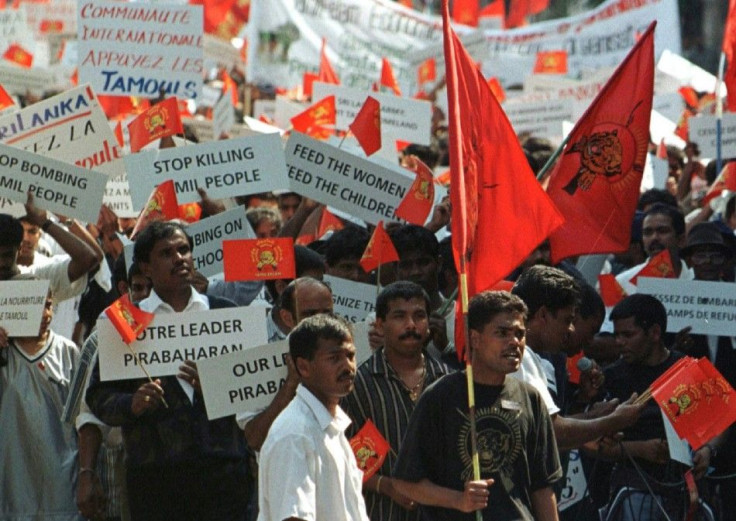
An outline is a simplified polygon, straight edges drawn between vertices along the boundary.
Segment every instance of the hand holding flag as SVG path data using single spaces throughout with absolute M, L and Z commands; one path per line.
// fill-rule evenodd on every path
M 390 445 L 378 430 L 372 421 L 368 419 L 363 426 L 350 441 L 350 445 L 355 455 L 358 466 L 363 472 L 363 481 L 364 483 L 380 469 L 390 449 Z

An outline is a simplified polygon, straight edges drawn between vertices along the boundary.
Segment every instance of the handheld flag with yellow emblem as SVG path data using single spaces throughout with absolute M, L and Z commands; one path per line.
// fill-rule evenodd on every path
M 105 309 L 105 313 L 126 344 L 133 342 L 140 333 L 150 324 L 155 314 L 146 312 L 131 303 L 128 294 L 125 294 Z
M 294 241 L 290 238 L 264 238 L 257 239 L 223 240 L 223 265 L 225 281 L 264 280 L 292 279 L 296 277 L 296 273 L 294 253 Z
M 177 198 L 173 180 L 167 180 L 160 184 L 154 189 L 139 216 L 131 236 L 131 240 L 150 223 L 156 221 L 166 221 L 180 217 Z
M 31 68 L 33 61 L 33 55 L 21 46 L 17 44 L 11 44 L 7 49 L 3 55 L 4 59 L 25 68 Z
M 369 242 L 360 260 L 360 264 L 364 271 L 367 273 L 386 263 L 400 260 L 399 256 L 389 236 L 386 232 L 383 226 L 383 221 L 379 221 Z
M 428 83 L 436 81 L 436 62 L 435 58 L 431 57 L 421 63 L 417 69 L 418 83 L 420 87 L 426 83 Z
M 434 181 L 433 174 L 429 167 L 416 156 L 410 155 L 404 159 L 404 166 L 416 174 L 416 178 L 399 205 L 394 214 L 410 223 L 421 226 L 425 223 L 433 207 L 434 201 Z
M 336 120 L 336 116 L 335 95 L 330 95 L 315 103 L 302 112 L 291 118 L 292 129 L 318 139 L 322 138 L 326 134 L 334 134 L 334 127 Z
M 363 426 L 350 440 L 350 445 L 356 458 L 357 465 L 363 472 L 363 481 L 364 483 L 380 469 L 390 449 L 390 445 L 378 430 L 372 421 L 368 419 Z
M 16 105 L 13 99 L 0 84 L 0 110 L 3 110 L 7 108 Z
M 533 71 L 534 74 L 567 74 L 568 71 L 567 50 L 555 50 L 551 51 L 538 51 Z
M 359 142 L 366 155 L 370 156 L 381 148 L 381 121 L 380 104 L 375 98 L 368 96 L 353 122 L 349 125 L 349 129 Z
M 639 277 L 666 278 L 676 278 L 675 271 L 669 250 L 665 249 L 651 258 L 647 263 L 630 281 L 632 284 L 636 285 Z
M 177 98 L 171 97 L 151 107 L 133 120 L 128 126 L 131 152 L 135 153 L 152 141 L 177 134 L 183 134 L 184 130 L 181 120 Z
M 340 81 L 327 56 L 326 49 L 327 45 L 326 42 L 326 38 L 323 38 L 320 54 L 320 61 L 317 81 L 325 83 L 340 85 Z
M 401 96 L 401 91 L 395 76 L 392 66 L 387 58 L 383 57 L 382 60 L 382 64 L 380 80 L 380 85 L 387 88 L 393 92 L 397 96 Z

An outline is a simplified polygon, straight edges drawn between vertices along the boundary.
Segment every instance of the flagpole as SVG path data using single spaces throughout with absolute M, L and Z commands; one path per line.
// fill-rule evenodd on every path
M 723 106 L 722 99 L 720 94 L 725 65 L 725 53 L 721 52 L 719 61 L 719 65 L 716 86 L 716 167 L 717 175 L 720 175 L 722 164 L 722 128 Z
M 537 180 L 541 181 L 557 160 L 563 151 L 568 142 L 570 138 L 572 133 L 568 133 L 568 135 L 564 138 L 562 142 L 545 164 L 536 176 Z
M 128 348 L 134 356 L 134 360 L 143 371 L 150 383 L 155 383 L 146 368 L 144 364 L 139 360 L 138 355 L 135 351 L 130 344 L 126 343 Z M 163 396 L 161 396 L 161 401 L 165 408 L 169 408 L 168 404 Z
M 346 138 L 351 134 L 351 130 L 348 130 L 344 135 L 341 140 L 339 144 L 338 143 L 338 148 L 341 148 Z

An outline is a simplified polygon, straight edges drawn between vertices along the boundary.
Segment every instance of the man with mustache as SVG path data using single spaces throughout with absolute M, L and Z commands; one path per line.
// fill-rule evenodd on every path
M 423 390 L 448 372 L 447 368 L 428 354 L 424 347 L 429 336 L 430 298 L 420 285 L 407 281 L 399 281 L 386 286 L 377 297 L 375 327 L 382 337 L 384 343 L 358 369 L 354 390 L 343 400 L 343 407 L 354 422 L 347 435 L 352 436 L 370 419 L 392 448 L 379 471 L 364 483 L 363 489 L 369 514 L 372 521 L 407 521 L 420 519 L 414 503 L 394 489 L 391 471 L 409 422 L 409 418 Z
M 364 501 L 360 493 L 362 477 L 344 431 L 351 422 L 339 405 L 340 400 L 352 391 L 355 374 L 355 348 L 350 330 L 344 320 L 325 314 L 318 314 L 304 320 L 291 331 L 289 338 L 289 352 L 301 380 L 294 398 L 275 420 L 261 449 L 259 475 L 259 521 L 368 521 Z

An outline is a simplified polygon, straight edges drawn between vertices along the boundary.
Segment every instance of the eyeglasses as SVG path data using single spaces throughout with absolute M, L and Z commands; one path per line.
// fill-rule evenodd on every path
M 716 264 L 720 264 L 724 263 L 726 259 L 726 255 L 720 252 L 710 252 L 705 251 L 701 252 L 696 252 L 691 255 L 691 262 L 695 265 L 701 265 L 707 263 Z

